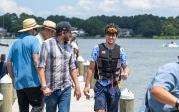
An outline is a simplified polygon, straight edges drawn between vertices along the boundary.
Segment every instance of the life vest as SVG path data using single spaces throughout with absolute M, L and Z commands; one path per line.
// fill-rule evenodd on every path
M 95 67 L 95 71 L 94 78 L 97 79 L 109 79 L 116 78 L 120 76 L 121 69 L 120 54 L 120 46 L 116 44 L 115 44 L 114 48 L 110 50 L 106 47 L 104 43 L 100 44 L 99 45 L 99 56 L 95 64 L 96 65 Z

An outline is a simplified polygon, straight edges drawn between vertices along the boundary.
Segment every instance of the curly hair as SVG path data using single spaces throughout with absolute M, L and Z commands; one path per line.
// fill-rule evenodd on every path
M 117 36 L 119 32 L 119 28 L 116 24 L 112 23 L 108 23 L 110 24 L 107 24 L 104 30 L 105 32 L 105 34 L 114 33 L 115 33 Z

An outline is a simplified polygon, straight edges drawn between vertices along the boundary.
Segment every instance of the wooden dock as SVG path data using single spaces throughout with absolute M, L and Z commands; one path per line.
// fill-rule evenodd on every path
M 74 91 L 72 88 L 71 101 L 71 105 L 70 112 L 93 112 L 94 102 L 93 98 L 92 98 L 89 100 L 88 101 L 82 92 L 82 96 L 79 101 L 76 101 L 75 97 L 73 97 L 74 95 Z M 16 100 L 12 107 L 12 112 L 19 112 L 18 104 L 17 102 L 17 98 Z M 84 84 L 84 82 L 80 82 L 81 87 L 81 91 L 83 92 Z M 92 95 L 93 97 L 93 90 L 91 90 Z

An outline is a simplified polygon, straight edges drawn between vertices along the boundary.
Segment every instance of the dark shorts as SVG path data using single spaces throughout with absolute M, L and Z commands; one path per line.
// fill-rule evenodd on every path
M 43 108 L 43 103 L 44 105 L 43 98 L 43 94 L 41 90 L 40 91 L 40 87 L 31 87 L 29 88 L 25 88 L 20 90 L 16 90 L 18 99 L 19 109 L 20 112 L 29 112 L 29 103 L 32 107 L 31 112 L 42 112 Z
M 121 92 L 120 94 L 120 90 L 118 86 L 117 85 L 113 87 L 110 85 L 106 86 L 102 86 L 99 82 L 96 82 L 94 89 L 95 95 L 94 99 L 95 99 L 94 111 L 99 110 L 107 110 L 107 112 L 118 112 L 118 104 L 120 96 Z

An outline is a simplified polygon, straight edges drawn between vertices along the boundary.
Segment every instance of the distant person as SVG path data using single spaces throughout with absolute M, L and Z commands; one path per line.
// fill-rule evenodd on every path
M 45 97 L 46 108 L 46 112 L 56 112 L 58 106 L 58 112 L 70 112 L 71 88 L 72 86 L 72 79 L 74 83 L 74 93 L 76 97 L 77 100 L 79 100 L 81 96 L 80 86 L 78 80 L 78 73 L 75 64 L 75 58 L 73 54 L 73 50 L 70 44 L 69 43 L 69 39 L 71 36 L 71 26 L 69 22 L 64 21 L 57 23 L 56 32 L 56 36 L 48 39 L 47 40 L 43 42 L 41 51 L 40 56 L 40 61 L 38 66 L 39 76 L 41 80 L 41 83 L 42 87 L 41 88 Z
M 71 35 L 73 36 L 70 38 L 70 42 L 72 46 L 76 60 L 78 58 L 79 54 L 79 48 L 77 43 L 76 36 Z
M 51 37 L 54 36 L 54 35 L 56 31 L 56 23 L 52 21 L 48 20 L 45 20 L 44 22 L 41 30 L 36 37 L 37 37 L 40 43 L 41 46 L 43 42 L 45 40 L 46 40 Z
M 171 41 L 171 44 L 175 45 L 177 44 L 173 41 Z
M 77 60 L 79 55 L 79 49 L 76 38 L 76 34 L 75 36 L 72 32 L 72 37 L 70 39 L 70 43 L 72 47 L 75 58 L 75 64 L 78 70 L 79 73 L 79 65 Z
M 145 112 L 179 112 L 179 62 L 175 62 L 177 63 L 172 63 L 166 64 L 160 67 L 157 72 L 156 75 L 151 82 L 147 90 L 145 104 Z
M 93 74 L 95 74 L 94 76 L 97 81 L 96 82 L 94 88 L 95 97 L 93 98 L 95 99 L 94 110 L 96 112 L 118 112 L 118 105 L 120 97 L 120 89 L 118 85 L 121 80 L 121 78 L 125 80 L 128 76 L 129 72 L 127 62 L 126 55 L 123 48 L 117 44 L 116 45 L 116 41 L 119 31 L 119 30 L 118 26 L 112 23 L 109 23 L 105 28 L 105 37 L 106 41 L 93 48 L 91 55 L 91 61 L 87 71 L 87 75 L 85 84 L 84 93 L 88 99 L 90 97 L 89 92 L 90 88 L 90 84 Z
M 41 90 L 41 87 L 40 82 L 38 76 L 37 68 L 38 58 L 38 54 L 40 50 L 40 45 L 38 39 L 36 38 L 37 30 L 40 26 L 36 23 L 36 20 L 32 18 L 28 18 L 23 21 L 23 29 L 18 31 L 20 34 L 12 45 L 10 49 L 8 57 L 7 62 L 8 71 L 14 83 L 14 86 L 16 90 L 18 99 L 19 109 L 20 112 L 29 112 L 29 105 L 33 106 L 32 107 L 31 112 L 42 112 L 43 108 L 43 94 Z
M 5 61 L 6 57 L 6 55 L 5 54 L 1 54 L 0 61 L 0 79 L 6 74 L 8 73 L 7 69 L 7 65 Z

